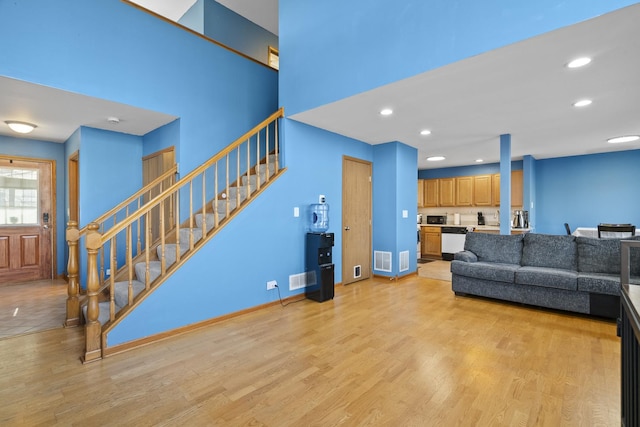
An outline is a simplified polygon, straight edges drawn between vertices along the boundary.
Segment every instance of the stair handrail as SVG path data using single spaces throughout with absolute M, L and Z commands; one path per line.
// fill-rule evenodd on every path
M 220 201 L 226 203 L 225 221 L 229 220 L 230 202 L 226 195 L 233 186 L 229 176 L 230 159 L 234 150 L 234 165 L 236 169 L 236 189 L 241 177 L 247 176 L 251 182 L 252 171 L 255 170 L 257 177 L 255 187 L 256 195 L 261 192 L 261 185 L 265 187 L 274 178 L 283 172 L 279 166 L 278 119 L 284 118 L 284 109 L 281 108 L 173 184 L 105 231 L 99 231 L 99 223 L 93 222 L 87 225 L 86 247 L 88 252 L 87 275 L 87 319 L 89 323 L 85 330 L 85 353 L 83 360 L 87 362 L 102 357 L 102 352 L 106 346 L 106 333 L 95 326 L 100 313 L 98 301 L 101 289 L 107 289 L 98 282 L 102 280 L 110 286 L 109 319 L 108 331 L 121 319 L 116 317 L 114 296 L 116 276 L 128 274 L 128 305 L 133 305 L 133 285 L 132 274 L 135 257 L 146 263 L 145 290 L 150 291 L 150 253 L 154 243 L 151 238 L 149 219 L 150 211 L 159 207 L 160 234 L 158 246 L 162 246 L 161 269 L 162 277 L 153 282 L 154 287 L 165 280 L 169 273 L 181 265 L 180 236 L 180 201 L 181 191 L 187 186 L 189 211 L 187 225 L 190 231 L 189 250 L 194 250 L 193 223 L 194 214 L 201 212 L 203 216 L 202 235 L 199 245 L 206 243 L 219 229 L 218 210 L 213 208 L 215 230 L 209 233 L 206 216 L 208 203 L 205 188 L 205 177 L 209 168 L 213 168 L 214 192 L 214 203 Z M 107 276 L 98 273 L 98 269 L 103 267 L 104 262 L 98 267 L 97 252 L 104 249 L 108 244 L 110 252 L 108 260 L 111 271 Z M 138 230 L 137 239 L 144 239 L 144 249 L 133 256 L 133 224 L 142 221 L 146 224 L 143 231 Z M 126 237 L 125 261 L 119 272 L 116 254 L 119 233 L 123 233 Z M 168 238 L 173 238 L 176 243 L 176 261 L 168 268 L 164 253 Z M 194 181 L 202 178 L 202 208 L 194 208 Z M 226 161 L 221 167 L 226 176 L 222 180 L 225 184 L 225 195 L 219 200 L 218 163 L 222 160 Z M 166 228 L 164 210 L 167 206 L 176 208 L 175 223 Z M 234 215 L 246 205 L 241 205 L 240 191 L 236 190 L 236 206 L 232 207 Z M 255 154 L 254 165 L 250 157 L 251 137 L 256 137 Z M 242 144 L 246 144 L 246 163 L 242 164 L 247 170 L 241 171 Z M 274 129 L 273 152 L 270 147 L 269 126 L 273 123 Z M 261 175 L 263 155 L 267 173 L 265 175 L 266 183 L 261 184 Z M 273 175 L 269 175 L 270 161 L 270 154 L 275 154 Z M 261 147 L 260 134 L 265 131 L 264 152 L 260 153 Z M 249 184 L 248 195 L 244 200 L 254 196 L 250 191 L 253 184 Z M 184 255 L 184 260 L 191 256 L 192 252 Z M 66 235 L 79 234 L 72 231 Z
M 159 176 L 141 188 L 135 193 L 128 198 L 89 223 L 95 223 L 102 225 L 107 219 L 123 209 L 128 205 L 132 203 L 154 187 L 159 184 L 162 184 L 163 181 L 176 175 L 178 168 L 175 163 L 171 168 L 164 172 Z M 87 231 L 88 224 L 79 230 L 80 236 L 83 236 Z M 145 205 L 151 202 L 153 198 L 145 203 Z M 134 213 L 127 214 L 128 217 Z
M 148 212 L 156 206 L 160 200 L 165 199 L 177 190 L 186 185 L 205 170 L 218 161 L 222 159 L 250 137 L 254 135 L 265 126 L 275 120 L 284 116 L 284 108 L 280 109 L 246 133 L 202 164 L 177 181 L 161 193 L 156 196 L 133 214 L 118 223 L 102 234 L 102 242 L 104 243 L 133 223 L 138 217 L 143 215 Z

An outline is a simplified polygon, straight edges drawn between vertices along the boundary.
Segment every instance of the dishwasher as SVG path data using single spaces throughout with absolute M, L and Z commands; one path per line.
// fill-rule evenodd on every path
M 464 250 L 464 245 L 467 231 L 467 227 L 461 226 L 443 226 L 441 229 L 441 244 L 442 258 L 445 260 L 453 260 L 454 254 Z

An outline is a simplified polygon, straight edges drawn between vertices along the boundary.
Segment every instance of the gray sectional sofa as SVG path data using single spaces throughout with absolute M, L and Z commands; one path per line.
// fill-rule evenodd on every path
M 467 234 L 463 252 L 458 252 L 451 263 L 452 288 L 456 295 L 474 295 L 551 308 L 617 319 L 620 309 L 620 239 L 602 239 L 561 235 L 530 234 L 502 235 L 471 232 Z M 632 283 L 640 284 L 640 252 L 631 252 Z

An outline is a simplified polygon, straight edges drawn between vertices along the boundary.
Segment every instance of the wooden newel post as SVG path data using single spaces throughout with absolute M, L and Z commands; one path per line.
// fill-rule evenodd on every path
M 85 354 L 83 358 L 83 363 L 85 363 L 102 358 L 101 343 L 101 325 L 98 321 L 99 313 L 99 303 L 98 299 L 99 289 L 99 278 L 97 260 L 98 251 L 101 246 L 101 236 L 98 231 L 99 227 L 97 223 L 91 223 L 87 226 L 86 245 L 88 257 L 87 260 L 87 293 L 88 299 L 85 332 Z
M 68 296 L 66 306 L 66 314 L 65 327 L 74 327 L 79 325 L 80 321 L 79 293 L 78 270 L 79 261 L 78 260 L 78 249 L 79 233 L 77 221 L 69 221 L 66 232 L 66 240 L 68 244 L 69 257 L 67 266 L 68 282 Z

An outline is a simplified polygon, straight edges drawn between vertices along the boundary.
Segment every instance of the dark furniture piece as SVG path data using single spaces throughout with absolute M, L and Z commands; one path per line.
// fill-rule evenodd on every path
M 602 232 L 628 233 L 630 237 L 635 236 L 635 225 L 629 224 L 599 224 L 597 228 L 598 228 L 598 237 L 602 239 Z
M 307 273 L 307 286 L 305 290 L 306 297 L 315 301 L 322 302 L 334 298 L 334 265 L 332 262 L 332 248 L 334 245 L 334 233 L 307 233 L 306 238 L 306 246 L 305 269 Z
M 572 234 L 571 231 L 570 227 L 568 223 L 564 223 L 564 225 L 566 232 L 567 235 L 571 235 Z
M 640 241 L 621 241 L 621 316 L 620 325 L 621 347 L 621 426 L 636 426 L 640 425 L 640 365 L 639 359 L 640 355 L 640 286 L 630 284 L 630 271 L 637 267 L 640 260 Z
M 602 239 L 594 238 L 530 233 L 523 235 L 497 235 L 471 232 L 466 235 L 465 250 L 456 254 L 451 264 L 452 280 L 452 290 L 458 295 L 474 295 L 616 319 L 620 316 L 620 281 L 621 239 L 612 238 Z M 632 265 L 630 283 L 640 284 L 640 261 Z M 640 240 L 637 236 L 629 239 Z

